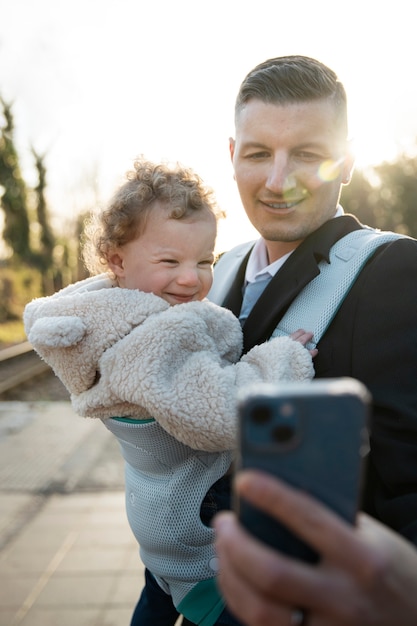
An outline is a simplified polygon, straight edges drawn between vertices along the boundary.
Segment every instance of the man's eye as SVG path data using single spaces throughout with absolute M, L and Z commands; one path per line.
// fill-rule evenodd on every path
M 269 154 L 268 152 L 264 151 L 258 151 L 260 152 L 256 152 L 247 154 L 245 158 L 247 159 L 258 160 L 266 158 L 268 158 Z
M 299 158 L 306 161 L 322 161 L 326 159 L 323 155 L 311 152 L 306 151 L 302 151 L 297 154 L 298 158 Z

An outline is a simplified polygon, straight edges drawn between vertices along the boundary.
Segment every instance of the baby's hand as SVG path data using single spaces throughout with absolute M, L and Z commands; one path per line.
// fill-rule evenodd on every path
M 313 333 L 311 332 L 304 331 L 303 329 L 299 329 L 293 333 L 290 334 L 290 338 L 301 343 L 304 347 L 313 337 Z M 318 354 L 318 350 L 316 348 L 309 350 L 310 353 L 313 358 Z

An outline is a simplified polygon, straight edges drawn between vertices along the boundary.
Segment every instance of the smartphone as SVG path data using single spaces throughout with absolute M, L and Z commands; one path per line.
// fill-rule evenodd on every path
M 360 495 L 363 459 L 368 449 L 367 425 L 370 408 L 370 394 L 365 386 L 353 378 L 335 378 L 301 382 L 272 384 L 262 383 L 253 386 L 240 395 L 238 404 L 239 424 L 238 458 L 236 464 L 236 470 L 252 468 L 267 472 L 308 493 L 321 501 L 350 523 L 354 524 Z M 278 550 L 294 557 L 314 563 L 318 560 L 318 555 L 313 549 L 278 522 L 235 495 L 234 505 L 242 524 L 256 537 Z

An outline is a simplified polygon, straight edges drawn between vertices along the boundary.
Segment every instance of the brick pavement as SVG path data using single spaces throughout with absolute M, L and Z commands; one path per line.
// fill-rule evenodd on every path
M 113 447 L 113 438 L 101 424 L 75 416 L 68 402 L 48 403 L 7 403 L 0 403 L 0 626 L 128 626 L 133 609 L 143 584 L 143 567 L 139 559 L 137 545 L 126 520 L 122 482 L 122 460 Z

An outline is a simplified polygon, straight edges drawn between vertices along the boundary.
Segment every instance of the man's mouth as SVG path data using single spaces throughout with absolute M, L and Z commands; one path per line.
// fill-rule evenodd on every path
M 303 197 L 301 198 L 294 199 L 292 200 L 288 200 L 277 202 L 262 201 L 264 205 L 276 210 L 286 210 L 290 209 L 294 207 L 300 203 L 306 198 Z
M 274 198 L 266 198 L 261 200 L 263 204 L 269 207 L 274 210 L 287 210 L 291 209 L 296 206 L 302 202 L 307 198 L 309 194 L 307 190 L 308 189 L 301 188 L 297 189 L 293 189 L 283 193 L 282 195 Z

